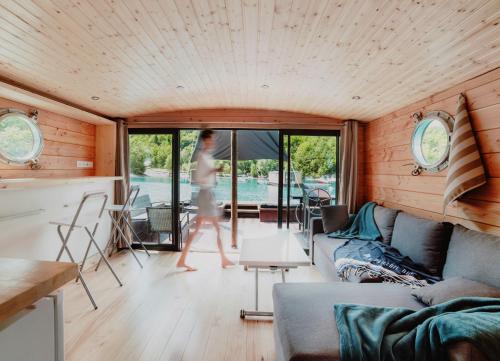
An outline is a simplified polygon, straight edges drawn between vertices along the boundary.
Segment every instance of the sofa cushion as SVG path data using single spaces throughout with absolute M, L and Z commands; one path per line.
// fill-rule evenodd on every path
M 453 230 L 443 271 L 443 277 L 446 279 L 454 277 L 462 277 L 496 287 L 500 289 L 500 267 L 498 267 L 498 261 L 500 257 L 500 237 L 468 229 L 460 225 L 455 225 Z
M 339 282 L 331 283 L 298 283 L 276 284 L 273 289 L 275 340 L 277 344 L 276 350 L 281 353 L 276 359 L 281 360 L 307 361 L 312 360 L 340 360 L 339 351 L 339 337 L 332 306 L 339 303 L 355 303 L 389 307 L 405 307 L 416 310 L 423 306 L 411 296 L 409 288 L 393 284 L 358 284 Z
M 383 242 L 387 244 L 391 244 L 394 226 L 397 215 L 400 212 L 397 210 L 381 206 L 376 206 L 374 210 L 374 218 L 378 228 L 383 238 Z
M 396 218 L 391 245 L 399 250 L 402 255 L 410 257 L 415 262 L 424 266 L 430 274 L 437 276 L 441 276 L 451 232 L 453 227 L 450 223 L 446 223 L 429 220 L 416 217 L 404 212 L 399 212 Z
M 330 233 L 344 228 L 348 221 L 349 217 L 348 211 L 346 205 L 335 205 L 331 206 L 322 206 L 320 209 L 323 226 L 324 233 Z
M 347 240 L 345 239 L 334 238 L 328 237 L 328 235 L 324 233 L 320 233 L 313 236 L 316 248 L 321 250 L 326 255 L 331 259 L 333 266 L 334 262 L 334 251 L 339 247 L 343 245 Z
M 313 235 L 314 240 L 312 254 L 312 261 L 321 274 L 324 280 L 337 282 L 341 281 L 337 273 L 334 263 L 333 254 L 336 248 L 342 245 L 347 240 L 343 239 L 337 239 L 328 237 L 325 233 Z
M 489 286 L 485 284 L 460 277 L 455 277 L 427 286 L 412 290 L 411 294 L 418 300 L 423 303 L 430 306 L 449 301 L 456 298 L 463 297 L 485 297 L 500 298 L 500 289 Z

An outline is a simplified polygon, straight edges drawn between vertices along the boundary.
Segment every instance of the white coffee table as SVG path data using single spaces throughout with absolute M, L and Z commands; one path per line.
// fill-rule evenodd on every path
M 262 238 L 248 239 L 244 239 L 242 246 L 239 260 L 239 264 L 244 266 L 249 269 L 254 267 L 255 271 L 255 310 L 247 310 L 241 309 L 240 314 L 241 319 L 247 316 L 273 316 L 273 312 L 259 311 L 258 304 L 258 289 L 259 269 L 268 269 L 275 270 L 280 269 L 282 273 L 282 281 L 285 282 L 285 272 L 287 269 L 296 268 L 300 266 L 310 266 L 310 260 L 295 237 L 284 231 Z

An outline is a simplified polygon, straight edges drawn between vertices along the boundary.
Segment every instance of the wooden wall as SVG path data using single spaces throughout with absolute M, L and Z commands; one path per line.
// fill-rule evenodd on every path
M 129 127 L 133 127 L 196 128 L 204 127 L 219 128 L 275 129 L 340 129 L 343 122 L 339 119 L 309 114 L 292 112 L 260 109 L 233 109 L 222 108 L 218 109 L 200 109 L 149 114 L 135 116 L 127 119 Z
M 70 177 L 95 176 L 96 146 L 96 125 L 85 122 L 54 113 L 38 109 L 38 123 L 42 130 L 44 138 L 44 148 L 40 158 L 41 170 L 32 170 L 27 166 L 19 166 L 0 163 L 0 178 L 23 178 L 27 177 L 31 178 L 46 177 Z M 0 108 L 13 108 L 25 111 L 30 113 L 35 108 L 2 98 L 0 98 Z M 77 168 L 77 160 L 86 161 L 91 161 L 95 164 L 93 168 Z
M 447 220 L 467 227 L 500 235 L 500 68 L 497 69 L 382 117 L 371 122 L 366 126 L 365 157 L 365 184 L 366 199 L 376 201 L 390 207 L 398 208 L 423 217 L 442 220 L 442 201 L 446 178 L 446 170 L 439 173 L 425 173 L 419 176 L 411 176 L 412 158 L 410 151 L 410 139 L 414 126 L 411 116 L 416 111 L 443 110 L 455 115 L 458 95 L 461 91 L 466 95 L 473 128 L 488 175 L 488 183 L 467 195 L 459 201 L 452 204 L 447 211 Z

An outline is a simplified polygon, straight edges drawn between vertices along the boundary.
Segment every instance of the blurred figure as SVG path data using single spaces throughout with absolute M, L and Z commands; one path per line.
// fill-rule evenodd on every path
M 214 193 L 214 188 L 216 184 L 216 173 L 223 169 L 214 167 L 214 160 L 211 153 L 214 147 L 214 134 L 212 130 L 206 129 L 201 132 L 200 136 L 202 144 L 201 149 L 197 157 L 197 168 L 194 173 L 195 182 L 199 186 L 198 201 L 198 212 L 194 231 L 190 233 L 177 264 L 177 267 L 184 268 L 188 271 L 196 271 L 197 269 L 186 264 L 186 258 L 190 248 L 192 241 L 199 231 L 200 228 L 205 221 L 212 224 L 216 230 L 217 238 L 217 244 L 221 258 L 221 264 L 223 268 L 234 265 L 227 257 L 224 252 L 220 233 L 219 216 L 220 216 Z

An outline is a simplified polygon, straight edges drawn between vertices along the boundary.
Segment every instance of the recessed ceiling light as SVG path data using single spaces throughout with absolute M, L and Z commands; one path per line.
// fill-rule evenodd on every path
M 180 85 L 178 85 L 177 84 L 176 89 L 184 89 L 184 86 Z
M 96 96 L 91 96 L 91 99 L 96 101 L 101 99 L 99 98 L 101 97 Z
M 361 98 L 362 97 L 355 95 L 357 96 L 353 96 L 352 99 L 355 100 L 360 100 Z
M 266 84 L 264 84 L 260 86 L 262 87 L 260 88 L 264 89 L 268 89 L 270 86 Z

